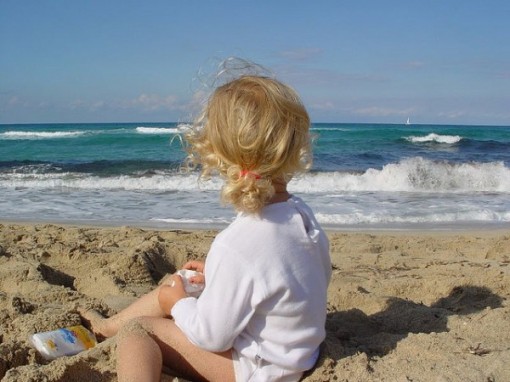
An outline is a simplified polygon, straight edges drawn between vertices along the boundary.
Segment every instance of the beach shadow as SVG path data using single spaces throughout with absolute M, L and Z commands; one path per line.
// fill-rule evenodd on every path
M 75 277 L 67 274 L 57 269 L 41 263 L 37 267 L 37 271 L 40 273 L 44 280 L 50 284 L 69 288 L 73 290 L 76 290 L 74 286 Z
M 95 368 L 91 366 L 90 361 L 81 360 L 67 366 L 65 371 L 61 377 L 56 382 L 76 381 L 85 380 L 89 382 L 101 382 L 113 380 L 116 378 L 116 373 L 109 371 L 102 371 L 94 369 Z
M 495 294 L 489 288 L 476 286 L 465 285 L 453 288 L 449 295 L 438 300 L 429 306 L 398 298 L 391 298 L 386 309 L 372 315 L 367 315 L 359 309 L 352 309 L 347 311 L 329 313 L 327 318 L 326 327 L 328 337 L 326 341 L 326 354 L 336 360 L 362 352 L 369 357 L 384 356 L 396 347 L 397 343 L 411 333 L 439 333 L 448 331 L 447 322 L 448 317 L 454 315 L 468 315 L 482 310 L 488 307 L 495 308 L 502 306 L 503 298 Z M 341 349 L 330 350 L 327 341 L 333 341 L 335 346 L 341 343 Z
M 116 380 L 116 373 L 106 370 L 96 370 L 93 364 L 92 366 L 90 361 L 82 360 L 73 361 L 70 357 L 66 362 L 62 359 L 43 365 L 24 365 L 8 370 L 1 380 L 6 382 L 17 381 L 43 381 L 62 382 L 77 381 L 98 382 L 111 381 Z M 54 365 L 58 362 L 58 366 Z

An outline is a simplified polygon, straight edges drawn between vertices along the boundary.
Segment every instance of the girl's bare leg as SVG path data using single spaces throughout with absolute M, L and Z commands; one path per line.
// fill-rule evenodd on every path
M 117 341 L 117 376 L 119 382 L 152 381 L 159 382 L 161 378 L 162 363 L 163 363 L 161 350 L 156 342 L 146 333 L 141 325 L 135 319 L 121 328 Z
M 107 318 L 104 317 L 96 311 L 80 309 L 79 312 L 82 317 L 90 324 L 92 331 L 96 334 L 106 337 L 113 337 L 121 327 L 127 322 L 134 318 L 143 316 L 160 317 L 168 317 L 168 315 L 160 309 L 158 298 L 159 288 L 157 288 L 152 291 L 144 295 L 139 298 L 126 308 L 111 317 Z
M 234 368 L 230 350 L 222 353 L 214 353 L 203 350 L 195 346 L 190 342 L 172 320 L 164 318 L 146 317 L 141 317 L 131 321 L 120 330 L 117 342 L 117 371 L 119 382 L 136 381 L 159 381 L 163 364 L 181 376 L 194 381 L 235 381 Z

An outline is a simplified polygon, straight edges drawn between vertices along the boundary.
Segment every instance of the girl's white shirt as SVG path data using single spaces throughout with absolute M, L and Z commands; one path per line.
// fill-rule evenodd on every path
M 259 215 L 240 213 L 229 227 L 220 233 L 215 239 L 208 254 L 205 265 L 206 286 L 199 298 L 188 297 L 177 302 L 171 312 L 176 324 L 195 345 L 206 350 L 216 352 L 234 348 L 239 357 L 246 357 L 254 361 L 262 360 L 287 370 L 304 371 L 312 367 L 317 359 L 319 346 L 325 337 L 325 329 L 327 290 L 331 274 L 331 266 L 328 240 L 309 207 L 299 198 L 293 196 L 287 201 L 266 206 Z

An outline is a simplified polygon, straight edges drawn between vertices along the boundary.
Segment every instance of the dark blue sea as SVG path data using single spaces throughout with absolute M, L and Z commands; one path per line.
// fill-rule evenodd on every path
M 314 124 L 312 130 L 316 137 L 313 168 L 310 173 L 295 179 L 289 184 L 290 191 L 306 200 L 315 211 L 320 222 L 329 229 L 438 229 L 510 227 L 510 126 L 480 126 L 343 124 Z M 158 228 L 173 227 L 222 227 L 232 220 L 235 212 L 219 203 L 220 179 L 199 183 L 197 173 L 184 173 L 181 166 L 184 156 L 181 140 L 182 128 L 175 123 L 136 123 L 100 124 L 60 124 L 0 125 L 0 220 L 111 225 L 132 225 Z

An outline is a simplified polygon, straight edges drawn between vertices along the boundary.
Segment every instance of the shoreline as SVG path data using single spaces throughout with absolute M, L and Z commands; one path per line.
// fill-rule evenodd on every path
M 435 230 L 399 230 L 369 231 L 360 229 L 353 231 L 327 231 L 330 242 L 333 273 L 328 293 L 327 335 L 316 367 L 308 373 L 304 382 L 334 380 L 340 381 L 449 381 L 510 380 L 510 281 L 510 229 Z M 164 274 L 173 272 L 187 260 L 204 258 L 218 229 L 189 229 L 185 227 L 158 229 L 133 226 L 95 226 L 75 224 L 0 221 L 0 369 L 1 382 L 28 381 L 64 382 L 71 380 L 93 380 L 99 382 L 115 382 L 115 340 L 108 339 L 89 351 L 47 362 L 25 340 L 30 334 L 81 323 L 76 306 L 92 307 L 109 316 L 153 288 Z M 162 381 L 172 381 L 166 375 Z
M 391 233 L 395 232 L 424 233 L 446 233 L 450 232 L 461 233 L 488 232 L 501 232 L 510 231 L 510 222 L 491 223 L 465 223 L 461 224 L 455 223 L 420 223 L 392 225 L 356 225 L 334 226 L 325 224 L 321 224 L 325 232 L 333 233 Z M 227 227 L 228 223 L 221 224 L 203 223 L 153 222 L 147 222 L 141 221 L 124 224 L 119 221 L 101 221 L 95 220 L 91 221 L 79 220 L 59 220 L 9 219 L 4 219 L 0 218 L 0 224 L 35 225 L 59 225 L 67 227 L 112 228 L 130 227 L 158 231 L 184 230 L 197 231 L 212 230 L 219 231 Z

